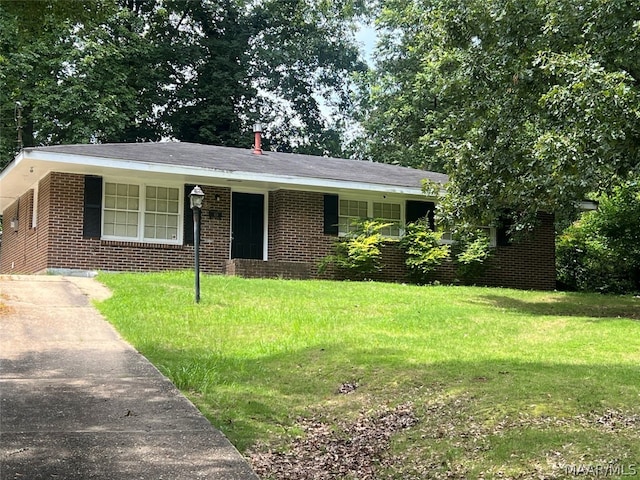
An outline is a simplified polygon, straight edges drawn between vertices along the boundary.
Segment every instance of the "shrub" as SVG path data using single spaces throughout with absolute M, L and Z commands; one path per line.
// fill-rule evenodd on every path
M 560 284 L 564 289 L 587 291 L 599 291 L 603 293 L 623 292 L 627 288 L 615 272 L 621 267 L 616 265 L 616 259 L 613 251 L 608 248 L 606 239 L 598 231 L 593 220 L 595 212 L 589 212 L 580 219 L 566 229 L 558 238 L 556 244 L 556 255 L 557 277 Z
M 456 274 L 464 283 L 470 283 L 478 279 L 484 271 L 487 261 L 493 253 L 490 244 L 490 240 L 483 230 L 462 230 L 455 233 L 454 254 L 456 269 Z
M 434 271 L 450 254 L 450 249 L 449 245 L 441 245 L 440 242 L 442 236 L 442 232 L 435 232 L 430 229 L 428 221 L 425 218 L 416 222 L 408 224 L 406 227 L 405 235 L 400 242 L 402 247 L 406 254 L 406 264 L 409 269 L 412 280 L 421 283 L 426 283 L 430 273 Z
M 380 257 L 382 244 L 391 240 L 383 236 L 381 231 L 393 225 L 392 223 L 371 219 L 362 219 L 352 222 L 352 230 L 336 242 L 334 249 L 334 254 L 327 257 L 320 263 L 320 272 L 324 271 L 329 264 L 334 264 L 339 271 L 348 278 L 362 280 L 381 270 Z

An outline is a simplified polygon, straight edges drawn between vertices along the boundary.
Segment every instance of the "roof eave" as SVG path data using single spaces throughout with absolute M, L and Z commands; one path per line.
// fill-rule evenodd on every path
M 284 185 L 291 188 L 317 190 L 343 190 L 374 192 L 405 195 L 423 195 L 421 186 L 404 186 L 287 175 L 279 175 L 178 165 L 172 165 L 92 156 L 50 152 L 26 149 L 21 152 L 11 164 L 0 173 L 0 188 L 4 190 L 2 183 L 13 185 L 6 196 L 0 194 L 0 213 L 31 185 L 52 171 L 61 171 L 70 173 L 136 175 L 142 173 L 172 177 L 187 181 L 206 183 L 208 179 L 214 185 L 218 181 L 232 182 L 242 182 L 266 185 Z

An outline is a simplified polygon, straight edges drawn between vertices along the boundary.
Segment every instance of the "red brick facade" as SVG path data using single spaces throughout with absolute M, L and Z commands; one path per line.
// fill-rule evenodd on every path
M 155 271 L 192 268 L 194 252 L 191 245 L 165 245 L 83 238 L 84 175 L 52 172 L 39 182 L 37 197 L 37 225 L 31 225 L 35 191 L 30 190 L 4 212 L 4 235 L 0 252 L 0 273 L 37 273 L 53 269 L 105 270 L 120 271 Z M 286 190 L 270 191 L 266 197 L 268 204 L 268 261 L 236 259 L 230 260 L 231 190 L 225 187 L 201 186 L 205 194 L 201 226 L 201 270 L 206 273 L 295 278 L 318 278 L 317 265 L 331 250 L 336 237 L 323 233 L 323 193 Z M 541 224 L 529 241 L 505 247 L 498 247 L 485 275 L 477 283 L 531 289 L 554 289 L 555 273 L 553 215 L 540 215 Z M 390 281 L 405 281 L 407 273 L 402 252 L 393 243 L 383 248 L 383 270 L 375 279 Z M 445 281 L 452 280 L 452 269 L 444 266 L 437 277 Z M 9 227 L 12 218 L 18 218 L 17 231 Z

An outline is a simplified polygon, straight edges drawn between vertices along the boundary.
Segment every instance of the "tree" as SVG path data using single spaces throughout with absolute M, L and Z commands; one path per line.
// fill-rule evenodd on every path
M 450 219 L 468 218 L 479 224 L 495 223 L 506 208 L 515 212 L 514 229 L 524 229 L 534 224 L 537 211 L 567 212 L 590 192 L 604 192 L 640 171 L 640 56 L 637 51 L 640 20 L 640 2 L 634 0 L 541 1 L 537 0 L 384 0 L 376 22 L 385 34 L 378 49 L 379 60 L 363 101 L 368 115 L 362 120 L 370 140 L 368 151 L 376 160 L 444 170 L 451 176 L 446 204 Z
M 252 60 L 250 75 L 259 94 L 255 104 L 256 110 L 269 126 L 268 142 L 277 150 L 322 155 L 343 155 L 343 133 L 351 117 L 353 84 L 352 74 L 367 71 L 355 41 L 356 20 L 365 15 L 365 0 L 318 1 L 314 0 L 265 0 L 252 10 L 253 21 L 257 32 L 252 39 L 250 53 Z
M 360 0 L 329 1 L 223 0 L 102 0 L 98 3 L 73 0 L 69 3 L 46 0 L 39 2 L 4 2 L 0 14 L 0 55 L 2 99 L 0 110 L 2 117 L 0 166 L 9 162 L 16 150 L 15 102 L 21 102 L 23 145 L 70 143 L 144 141 L 172 138 L 185 141 L 247 147 L 251 126 L 257 119 L 267 126 L 265 144 L 281 150 L 338 155 L 342 152 L 345 107 L 350 99 L 351 72 L 365 69 L 354 42 L 355 21 L 363 8 Z M 85 3 L 90 14 L 82 13 Z
M 4 10 L 0 13 L 1 35 L 2 88 L 6 93 L 2 100 L 2 165 L 13 157 L 16 145 L 14 113 L 18 101 L 21 107 L 23 145 L 158 140 L 164 131 L 155 111 L 166 102 L 163 80 L 168 76 L 162 46 L 156 42 L 157 32 L 150 25 L 157 26 L 160 11 L 149 2 L 129 0 L 106 10 L 94 18 L 73 15 L 67 10 L 46 9 L 39 15 L 40 29 L 36 31 L 24 27 L 24 17 L 30 10 L 13 13 Z

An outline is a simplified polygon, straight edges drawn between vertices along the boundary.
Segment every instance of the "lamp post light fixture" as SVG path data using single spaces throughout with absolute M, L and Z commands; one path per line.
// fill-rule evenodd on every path
M 200 271 L 199 258 L 200 236 L 200 232 L 201 212 L 205 194 L 199 186 L 195 186 L 189 195 L 190 201 L 190 205 L 193 211 L 194 235 L 194 247 L 195 279 L 195 299 L 196 303 L 200 303 Z

